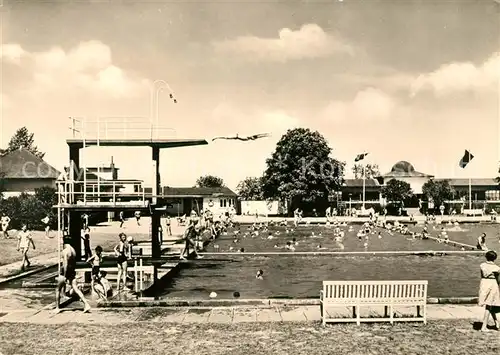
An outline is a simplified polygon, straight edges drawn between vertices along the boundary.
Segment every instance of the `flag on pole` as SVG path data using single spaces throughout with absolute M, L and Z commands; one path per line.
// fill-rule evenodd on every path
M 355 159 L 355 162 L 357 162 L 362 160 L 369 154 L 366 152 L 364 153 L 358 154 Z
M 474 157 L 468 150 L 465 150 L 464 156 L 461 159 L 459 163 L 459 165 L 461 168 L 465 168 L 468 164 Z

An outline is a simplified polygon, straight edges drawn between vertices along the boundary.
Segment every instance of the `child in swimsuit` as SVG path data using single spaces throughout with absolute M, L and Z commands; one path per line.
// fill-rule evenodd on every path
M 95 249 L 95 253 L 89 258 L 87 259 L 87 263 L 90 263 L 92 266 L 92 272 L 91 270 L 92 277 L 91 286 L 101 298 L 104 298 L 104 295 L 95 288 L 96 284 L 101 284 L 101 277 L 100 268 L 102 261 L 102 252 L 103 250 L 101 246 L 97 246 Z
M 121 289 L 120 288 L 120 283 L 123 278 L 123 288 L 126 290 L 130 290 L 126 286 L 126 282 L 128 263 L 128 259 L 131 255 L 130 245 L 127 241 L 127 236 L 123 233 L 119 233 L 120 243 L 116 246 L 114 250 L 117 257 L 118 270 L 117 285 L 117 290 Z
M 89 259 L 92 255 L 92 253 L 90 245 L 90 228 L 88 227 L 87 226 L 84 230 L 84 235 L 82 239 L 83 239 L 84 247 L 84 255 L 85 259 Z

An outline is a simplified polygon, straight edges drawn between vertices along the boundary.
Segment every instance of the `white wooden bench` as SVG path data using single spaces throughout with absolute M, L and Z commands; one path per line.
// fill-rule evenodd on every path
M 483 209 L 463 209 L 463 211 L 462 213 L 466 216 L 483 216 L 484 212 Z
M 388 321 L 392 324 L 396 321 L 423 321 L 426 325 L 426 311 L 427 291 L 428 281 L 418 281 L 323 281 L 323 289 L 320 293 L 320 302 L 322 322 L 324 326 L 328 322 L 355 322 L 359 325 L 362 322 L 375 322 Z M 360 308 L 364 306 L 367 307 L 384 306 L 384 317 L 379 317 L 361 318 Z M 416 317 L 394 317 L 394 306 L 415 306 L 417 311 Z M 352 307 L 353 311 L 353 315 L 351 318 L 337 317 L 328 312 L 335 307 L 348 308 Z

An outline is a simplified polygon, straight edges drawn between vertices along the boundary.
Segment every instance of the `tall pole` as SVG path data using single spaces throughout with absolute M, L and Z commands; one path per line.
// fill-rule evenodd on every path
M 469 175 L 469 209 L 472 209 L 472 195 L 471 180 L 470 173 Z M 470 150 L 468 150 L 469 160 L 468 158 L 468 163 L 470 163 Z
M 365 192 L 366 188 L 365 183 L 365 164 L 363 164 L 363 187 L 362 210 L 365 210 Z
M 150 114 L 151 136 L 151 140 L 153 137 L 153 128 L 156 123 L 157 130 L 159 125 L 159 94 L 161 90 L 165 88 L 168 89 L 170 99 L 175 103 L 177 103 L 177 100 L 175 96 L 173 91 L 168 83 L 165 80 L 159 79 L 153 82 L 151 92 L 151 101 Z M 162 84 L 157 89 L 156 84 Z M 158 130 L 157 132 L 157 139 L 158 137 Z M 156 99 L 156 104 L 155 102 Z

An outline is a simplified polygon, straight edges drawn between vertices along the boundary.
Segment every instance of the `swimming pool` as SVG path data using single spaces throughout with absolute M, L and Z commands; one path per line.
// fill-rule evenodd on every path
M 299 227 L 288 233 L 282 227 L 280 235 L 267 239 L 267 234 L 244 238 L 241 231 L 237 237 L 231 230 L 227 235 L 223 235 L 208 247 L 207 251 L 213 252 L 218 249 L 213 246 L 218 245 L 220 254 L 207 255 L 204 259 L 183 264 L 179 273 L 161 295 L 167 297 L 205 299 L 212 292 L 216 292 L 219 298 L 232 298 L 235 291 L 240 293 L 241 298 L 318 298 L 322 280 L 403 280 L 408 279 L 429 280 L 429 297 L 476 297 L 479 280 L 478 266 L 485 258 L 481 255 L 474 254 L 426 255 L 372 255 L 371 253 L 363 255 L 298 255 L 286 249 L 279 249 L 294 238 L 298 241 L 295 253 L 301 251 L 319 251 L 317 247 L 320 243 L 323 251 L 339 251 L 338 247 L 332 236 L 334 231 L 322 226 Z M 369 235 L 368 248 L 364 246 L 366 240 L 357 238 L 357 233 L 361 226 L 355 226 L 351 229 L 345 226 L 344 251 L 409 251 L 458 251 L 460 248 L 430 240 L 421 240 L 382 230 L 382 239 L 378 239 L 378 231 Z M 487 233 L 487 244 L 494 248 L 498 242 L 495 225 L 460 225 L 460 229 L 453 226 L 444 226 L 451 240 L 455 240 L 474 245 L 478 235 L 483 232 Z M 225 255 L 231 246 L 234 252 L 243 247 L 246 252 L 282 251 L 282 255 Z M 430 236 L 438 236 L 442 226 L 429 227 Z M 264 270 L 264 280 L 258 280 L 255 276 L 258 269 Z M 421 232 L 422 226 L 410 228 Z M 279 248 L 273 248 L 276 243 Z M 248 227 L 242 226 L 242 230 Z

